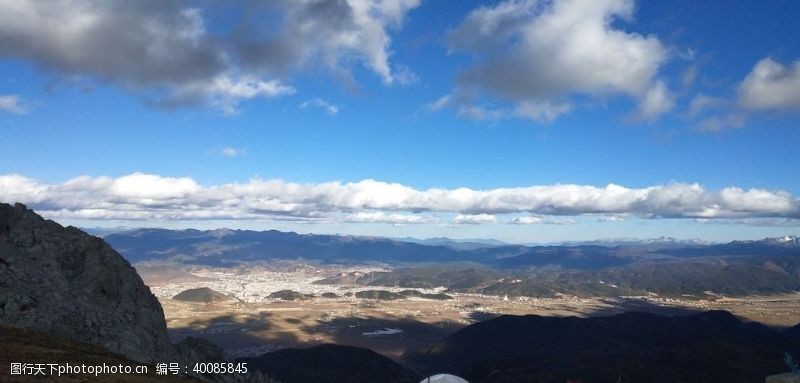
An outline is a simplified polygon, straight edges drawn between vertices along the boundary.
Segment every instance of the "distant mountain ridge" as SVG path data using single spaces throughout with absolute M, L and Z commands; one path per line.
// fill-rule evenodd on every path
M 155 261 L 170 261 L 193 264 L 223 265 L 249 261 L 289 259 L 339 263 L 370 263 L 471 262 L 497 268 L 519 268 L 552 266 L 568 269 L 582 270 L 624 266 L 645 259 L 678 257 L 730 256 L 753 255 L 763 256 L 795 254 L 800 253 L 800 242 L 793 236 L 750 241 L 735 241 L 722 244 L 677 240 L 668 237 L 640 242 L 633 240 L 611 240 L 604 242 L 554 246 L 537 246 L 480 244 L 439 239 L 431 239 L 436 245 L 377 237 L 304 234 L 272 230 L 260 231 L 220 229 L 203 231 L 199 230 L 136 229 L 107 235 L 105 239 L 131 262 Z
M 387 238 L 402 242 L 406 242 L 432 246 L 443 246 L 458 250 L 471 250 L 489 247 L 508 246 L 513 244 L 510 243 L 491 239 L 455 239 L 444 237 L 437 237 L 421 239 L 407 237 L 403 238 Z
M 680 239 L 664 236 L 653 238 L 609 238 L 593 240 L 579 241 L 563 241 L 546 245 L 569 246 L 592 245 L 610 247 L 635 247 L 639 246 L 662 247 L 673 247 L 700 246 L 716 244 L 716 242 L 708 241 L 697 239 Z M 543 245 L 541 244 L 535 244 L 531 243 L 530 246 Z
M 676 240 L 666 237 L 640 244 L 606 246 L 585 244 L 572 246 L 470 245 L 466 248 L 440 245 L 426 245 L 376 237 L 301 234 L 271 230 L 262 232 L 242 230 L 186 230 L 140 229 L 108 235 L 105 239 L 131 262 L 194 264 L 217 266 L 231 266 L 261 261 L 295 261 L 325 264 L 376 264 L 390 266 L 393 271 L 334 276 L 319 283 L 414 288 L 445 287 L 453 291 L 503 296 L 553 297 L 562 294 L 578 296 L 617 296 L 659 294 L 670 296 L 690 295 L 699 297 L 716 294 L 735 296 L 786 293 L 800 290 L 800 242 L 793 236 L 709 244 Z

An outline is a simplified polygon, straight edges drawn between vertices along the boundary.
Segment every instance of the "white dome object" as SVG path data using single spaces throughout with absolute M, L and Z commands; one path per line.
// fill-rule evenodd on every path
M 469 382 L 459 377 L 453 375 L 447 374 L 437 374 L 424 379 L 419 383 L 469 383 Z

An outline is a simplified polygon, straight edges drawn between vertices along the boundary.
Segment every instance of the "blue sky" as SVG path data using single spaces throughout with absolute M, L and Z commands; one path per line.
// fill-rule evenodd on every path
M 407 0 L 395 2 L 305 0 L 260 6 L 250 2 L 172 1 L 129 4 L 75 0 L 47 6 L 46 2 L 0 2 L 0 200 L 24 202 L 60 222 L 89 226 L 237 227 L 398 236 L 494 237 L 511 241 L 550 241 L 615 237 L 677 236 L 724 240 L 796 233 L 800 216 L 798 164 L 800 137 L 800 4 L 793 0 L 725 2 L 669 1 L 489 1 L 442 2 Z M 271 180 L 283 180 L 280 187 L 264 186 Z M 393 193 L 384 185 L 403 186 Z

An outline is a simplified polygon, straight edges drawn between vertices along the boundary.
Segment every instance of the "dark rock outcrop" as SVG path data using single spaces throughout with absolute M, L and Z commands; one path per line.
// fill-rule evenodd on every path
M 381 300 L 396 300 L 405 298 L 405 296 L 401 294 L 388 291 L 384 290 L 363 290 L 355 293 L 356 298 L 364 299 Z
M 188 289 L 174 296 L 172 299 L 182 301 L 206 303 L 211 303 L 224 301 L 232 299 L 229 296 L 206 287 L 202 287 L 200 288 Z
M 21 204 L 14 205 L 0 204 L 0 278 L 0 324 L 28 329 L 98 345 L 137 361 L 150 362 L 168 360 L 176 355 L 169 340 L 162 309 L 158 301 L 128 262 L 100 238 L 91 236 L 74 227 L 64 227 L 50 220 L 45 220 Z
M 174 346 L 170 342 L 161 305 L 130 264 L 100 238 L 91 236 L 74 227 L 65 227 L 39 216 L 22 204 L 11 205 L 0 203 L 0 315 L 0 326 L 37 335 L 31 339 L 50 339 L 65 338 L 75 342 L 92 344 L 134 361 L 150 363 L 177 362 L 187 366 L 200 362 L 225 362 L 222 350 L 213 344 L 204 340 L 189 338 Z M 217 382 L 262 382 L 273 381 L 259 372 L 252 374 L 195 374 L 190 371 L 190 375 L 202 381 Z M 32 346 L 28 348 L 49 352 L 47 347 Z M 50 353 L 59 353 L 56 341 Z
M 281 290 L 269 294 L 268 298 L 273 299 L 280 299 L 286 301 L 302 300 L 306 300 L 314 298 L 314 294 L 304 294 L 291 290 Z
M 408 289 L 398 292 L 392 292 L 385 290 L 367 290 L 356 292 L 355 296 L 362 299 L 383 300 L 394 300 L 410 298 L 418 298 L 436 300 L 449 300 L 453 298 L 446 294 L 440 293 L 430 294 Z

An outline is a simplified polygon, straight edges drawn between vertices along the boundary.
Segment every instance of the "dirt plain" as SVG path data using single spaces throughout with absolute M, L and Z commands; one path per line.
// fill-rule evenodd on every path
M 317 344 L 332 343 L 366 347 L 399 361 L 405 352 L 427 349 L 445 336 L 467 325 L 499 315 L 588 316 L 609 315 L 632 310 L 678 315 L 707 310 L 727 310 L 747 321 L 755 321 L 777 327 L 791 326 L 800 322 L 800 293 L 773 296 L 729 297 L 724 296 L 673 298 L 657 297 L 582 298 L 567 296 L 553 298 L 503 297 L 467 294 L 450 294 L 454 299 L 436 300 L 413 298 L 394 300 L 355 299 L 352 293 L 368 289 L 400 290 L 405 287 L 330 286 L 313 284 L 318 280 L 337 273 L 354 271 L 336 268 L 330 269 L 271 270 L 254 268 L 232 270 L 203 268 L 169 274 L 171 278 L 163 278 L 163 273 L 145 272 L 143 277 L 162 304 L 171 335 L 176 342 L 186 336 L 196 336 L 208 339 L 223 347 L 230 356 L 251 356 L 288 347 L 309 347 Z M 230 299 L 210 303 L 177 301 L 171 298 L 181 291 L 198 287 L 208 287 L 227 295 Z M 311 295 L 315 298 L 290 301 L 269 298 L 269 294 L 281 290 L 291 290 Z M 336 298 L 321 298 L 323 292 L 337 294 Z M 443 289 L 416 289 L 427 292 L 441 292 Z M 363 273 L 374 269 L 364 268 Z

